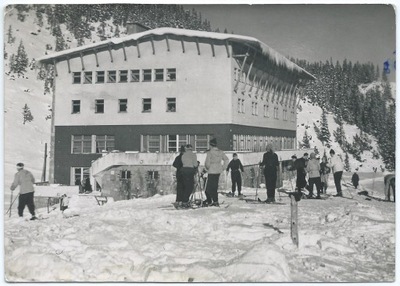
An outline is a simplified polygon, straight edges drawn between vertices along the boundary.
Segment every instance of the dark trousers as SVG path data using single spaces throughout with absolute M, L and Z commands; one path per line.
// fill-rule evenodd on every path
M 343 172 L 341 171 L 337 172 L 335 172 L 334 175 L 334 182 L 336 187 L 337 193 L 338 194 L 342 194 L 341 184 L 341 180 Z
M 313 193 L 314 185 L 316 186 L 317 194 L 319 197 L 322 190 L 321 178 L 319 177 L 315 177 L 313 178 L 309 178 L 309 190 L 310 194 L 308 195 L 312 195 Z
M 183 181 L 183 189 L 182 202 L 187 203 L 189 200 L 190 196 L 192 193 L 194 189 L 194 179 L 195 169 L 190 167 L 184 167 L 181 169 Z
M 231 173 L 232 189 L 232 193 L 235 193 L 236 189 L 236 185 L 238 190 L 239 195 L 241 194 L 241 190 L 242 180 L 240 171 L 236 170 L 238 171 L 232 171 Z
M 296 186 L 299 192 L 302 188 L 306 187 L 307 183 L 306 178 L 305 180 L 306 174 L 307 173 L 301 172 L 298 171 L 297 174 L 296 182 Z
M 182 202 L 183 200 L 184 188 L 183 177 L 180 169 L 176 174 L 176 183 L 177 181 L 176 190 L 176 202 Z
M 273 171 L 271 172 L 264 172 L 265 179 L 267 192 L 267 197 L 268 199 L 272 199 L 275 198 L 275 193 L 277 177 L 277 173 Z
M 35 216 L 34 196 L 34 194 L 33 192 L 29 192 L 31 193 L 21 194 L 19 196 L 18 213 L 21 218 L 23 215 L 23 211 L 26 205 L 28 206 L 29 212 L 33 215 L 31 216 Z
M 218 202 L 218 187 L 220 174 L 208 174 L 206 190 L 205 192 L 206 194 L 208 204 L 210 204 L 213 202 Z

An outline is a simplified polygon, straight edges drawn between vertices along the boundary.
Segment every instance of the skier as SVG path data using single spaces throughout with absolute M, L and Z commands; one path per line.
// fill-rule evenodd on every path
M 305 169 L 307 164 L 308 154 L 309 153 L 304 153 L 303 157 L 299 158 L 295 161 L 296 171 L 297 169 L 296 187 L 299 193 L 302 189 L 306 187 L 307 183 L 306 178 L 306 171 Z
M 357 171 L 353 173 L 352 178 L 351 180 L 353 185 L 355 188 L 356 189 L 358 188 L 359 182 L 359 175 L 357 173 L 358 169 L 355 170 Z
M 19 162 L 16 166 L 18 171 L 14 176 L 14 180 L 10 188 L 13 192 L 19 184 L 20 188 L 20 192 L 18 206 L 18 211 L 19 217 L 23 218 L 23 213 L 25 206 L 28 206 L 29 211 L 32 215 L 31 220 L 35 220 L 38 218 L 35 216 L 34 193 L 34 186 L 35 180 L 31 172 L 24 169 L 24 164 Z
M 275 202 L 275 193 L 277 177 L 277 173 L 279 165 L 279 162 L 277 154 L 273 151 L 273 146 L 269 143 L 266 147 L 266 153 L 264 153 L 262 162 L 261 162 L 260 166 L 265 168 L 264 169 L 264 173 L 266 185 L 267 193 L 267 198 L 266 203 L 271 203 Z
M 234 197 L 236 189 L 236 184 L 237 186 L 238 192 L 238 196 L 241 196 L 241 187 L 242 183 L 241 172 L 245 172 L 242 164 L 240 160 L 238 157 L 237 153 L 233 153 L 233 159 L 230 161 L 226 170 L 227 174 L 228 174 L 230 168 L 231 170 L 232 190 L 232 196 Z
M 183 154 L 181 159 L 182 161 L 182 166 L 181 170 L 183 183 L 182 206 L 182 208 L 190 208 L 189 198 L 193 191 L 194 187 L 194 176 L 198 165 L 197 156 L 192 151 L 192 144 L 187 144 L 185 148 L 185 152 Z
M 181 169 L 183 165 L 182 164 L 182 155 L 183 155 L 185 151 L 185 147 L 183 144 L 180 148 L 180 152 L 178 156 L 175 159 L 172 166 L 176 168 L 176 184 L 177 182 L 176 189 L 176 206 L 178 206 L 182 204 L 183 198 L 183 193 L 184 191 L 182 174 Z
M 217 148 L 217 141 L 215 137 L 209 141 L 211 147 L 207 154 L 205 162 L 205 168 L 208 174 L 207 179 L 206 191 L 205 191 L 207 199 L 206 204 L 212 206 L 219 206 L 218 199 L 218 185 L 219 181 L 220 173 L 227 168 L 229 161 L 228 157 L 225 155 L 223 151 Z
M 331 158 L 329 159 L 328 166 L 333 169 L 332 170 L 334 175 L 334 180 L 337 192 L 336 197 L 342 197 L 341 180 L 344 168 L 342 159 L 339 155 L 335 155 L 335 151 L 331 148 L 330 153 Z
M 327 164 L 327 159 L 325 153 L 323 157 L 322 156 L 322 161 L 320 164 L 320 170 L 322 189 L 322 191 L 325 195 L 327 190 L 329 177 L 330 169 Z
M 317 199 L 320 199 L 321 185 L 320 169 L 320 165 L 319 161 L 316 157 L 315 153 L 311 153 L 310 155 L 310 159 L 307 165 L 306 169 L 309 175 L 309 192 L 308 198 L 313 198 L 313 190 L 315 184 L 317 191 Z

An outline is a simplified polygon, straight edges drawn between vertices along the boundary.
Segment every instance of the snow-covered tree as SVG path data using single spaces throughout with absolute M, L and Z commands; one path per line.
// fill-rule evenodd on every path
M 15 37 L 13 37 L 12 28 L 12 26 L 10 25 L 8 30 L 7 33 L 7 43 L 10 44 L 14 43 L 15 41 Z
M 23 117 L 23 124 L 27 123 L 25 122 L 29 122 L 33 121 L 34 118 L 32 114 L 31 115 L 31 111 L 27 104 L 25 104 L 25 106 L 23 108 L 23 113 L 22 111 Z
M 25 72 L 29 62 L 28 57 L 23 44 L 22 39 L 18 48 L 17 55 L 14 57 L 13 62 L 12 68 L 10 64 L 10 70 L 15 73 L 22 74 Z
M 344 167 L 345 171 L 350 172 L 351 170 L 349 160 L 349 156 L 347 152 L 345 154 Z
M 309 136 L 307 132 L 307 130 L 305 130 L 305 131 L 302 142 L 300 142 L 301 149 L 302 148 L 307 149 L 311 148 L 310 145 L 310 140 Z

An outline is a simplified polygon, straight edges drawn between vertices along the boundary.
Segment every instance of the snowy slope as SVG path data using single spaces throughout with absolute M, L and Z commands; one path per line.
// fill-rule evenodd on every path
M 395 204 L 373 200 L 367 201 L 351 187 L 344 189 L 344 195 L 353 199 L 331 197 L 326 200 L 303 200 L 299 201 L 299 249 L 295 247 L 290 238 L 290 202 L 287 195 L 275 196 L 284 205 L 249 204 L 244 201 L 220 195 L 221 208 L 212 207 L 193 210 L 175 210 L 171 204 L 176 198 L 172 195 L 115 202 L 99 207 L 93 197 L 73 195 L 70 200 L 70 208 L 62 214 L 57 208 L 48 214 L 44 209 L 37 212 L 46 220 L 32 221 L 20 221 L 17 217 L 5 218 L 5 275 L 7 281 L 19 282 L 70 281 L 113 282 L 117 281 L 138 282 L 358 282 L 389 282 L 394 280 L 395 264 Z M 376 179 L 364 177 L 361 181 L 362 189 L 371 191 L 373 183 L 376 190 L 373 196 L 382 198 L 382 176 Z M 255 189 L 246 188 L 243 193 L 254 199 Z M 335 193 L 331 177 L 328 194 Z M 258 191 L 260 198 L 265 200 L 265 189 Z M 286 180 L 285 184 L 290 191 L 290 185 Z
M 307 129 L 307 134 L 312 138 L 310 141 L 311 148 L 317 147 L 321 155 L 325 151 L 328 156 L 330 149 L 334 149 L 337 154 L 341 154 L 344 161 L 345 155 L 338 143 L 334 141 L 333 131 L 337 129 L 338 126 L 335 121 L 332 113 L 327 114 L 328 126 L 331 136 L 331 148 L 326 148 L 317 137 L 315 132 L 313 122 L 320 128 L 320 125 L 322 110 L 319 106 L 315 106 L 309 103 L 307 99 L 304 99 L 301 103 L 301 111 L 298 111 L 297 118 L 298 121 L 297 126 L 297 139 L 301 142 L 305 132 Z M 350 167 L 353 172 L 358 168 L 360 172 L 373 172 L 373 168 L 376 167 L 380 170 L 380 166 L 384 167 L 385 166 L 381 158 L 379 159 L 372 159 L 372 151 L 365 151 L 361 156 L 363 162 L 357 161 L 350 153 L 349 156 Z M 349 143 L 353 142 L 353 136 L 360 133 L 358 127 L 354 125 L 344 124 L 343 128 L 344 128 L 346 139 Z M 377 151 L 377 146 L 376 139 L 372 136 L 368 135 L 369 139 L 371 139 L 373 150 Z

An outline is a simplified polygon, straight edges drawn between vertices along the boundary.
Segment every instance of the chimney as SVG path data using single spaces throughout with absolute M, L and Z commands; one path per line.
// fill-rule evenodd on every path
M 126 23 L 127 31 L 127 35 L 131 35 L 131 34 L 143 32 L 149 30 L 150 28 L 139 23 L 135 22 L 128 22 Z

